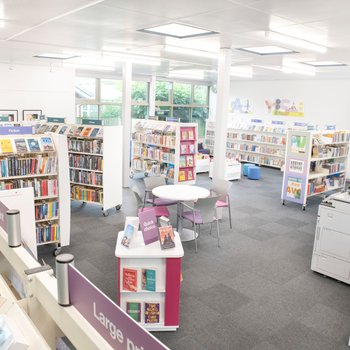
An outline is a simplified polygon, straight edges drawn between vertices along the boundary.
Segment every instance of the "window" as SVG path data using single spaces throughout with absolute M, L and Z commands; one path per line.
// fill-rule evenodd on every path
M 144 81 L 133 81 L 132 84 L 131 91 L 131 95 L 132 103 L 135 104 L 140 104 L 147 103 L 148 101 L 148 83 Z
M 96 80 L 95 78 L 91 78 L 77 77 L 75 81 L 75 95 L 76 99 L 83 100 L 95 100 L 96 98 Z
M 192 101 L 191 96 L 192 85 L 191 84 L 181 83 L 174 83 L 173 94 L 173 104 L 176 105 L 187 105 L 191 104 Z
M 198 105 L 208 105 L 208 98 L 209 94 L 208 91 L 209 89 L 207 85 L 194 85 L 193 102 L 193 104 Z
M 119 80 L 101 79 L 101 96 L 100 101 L 103 103 L 122 103 L 122 98 L 123 94 L 122 87 L 122 82 L 123 81 Z
M 148 106 L 138 105 L 132 105 L 131 108 L 131 114 L 132 118 L 139 119 L 145 119 L 148 115 Z
M 158 101 L 158 104 L 166 104 L 166 103 L 170 104 L 170 98 L 172 87 L 172 83 L 168 82 L 160 81 L 156 81 L 156 91 L 155 96 L 156 94 L 155 100 L 156 98 L 156 104 Z
M 192 122 L 196 122 L 198 125 L 198 137 L 201 138 L 205 138 L 205 124 L 209 114 L 209 108 L 203 107 L 196 107 L 192 108 Z
M 101 105 L 100 108 L 100 118 L 102 121 L 103 125 L 119 125 L 121 124 L 122 110 L 122 106 L 120 105 Z
M 191 118 L 190 117 L 190 108 L 188 107 L 175 107 L 174 105 L 173 110 L 173 117 L 176 118 L 180 118 L 180 122 L 190 122 Z

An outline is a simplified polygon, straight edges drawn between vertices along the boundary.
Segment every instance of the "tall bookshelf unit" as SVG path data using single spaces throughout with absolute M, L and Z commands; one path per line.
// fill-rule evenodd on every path
M 323 131 L 305 131 L 289 130 L 287 137 L 286 165 L 284 174 L 281 198 L 284 205 L 286 200 L 301 204 L 305 211 L 308 198 L 318 195 L 326 194 L 332 191 L 340 191 L 344 190 L 346 181 L 346 167 L 348 159 L 348 155 L 350 136 L 350 132 L 345 130 Z
M 135 172 L 142 172 L 147 176 L 155 175 L 167 177 L 168 181 L 175 183 L 179 183 L 194 184 L 196 180 L 196 155 L 198 147 L 198 143 L 197 139 L 198 131 L 197 124 L 193 123 L 182 123 L 148 120 L 136 122 L 133 128 L 132 139 L 131 178 Z
M 86 126 L 78 125 L 75 130 L 81 129 L 81 132 L 74 131 L 67 134 L 68 140 L 71 192 L 71 199 L 89 203 L 97 204 L 102 206 L 102 211 L 104 216 L 108 216 L 108 210 L 114 207 L 119 210 L 122 204 L 122 173 L 121 169 L 123 153 L 122 148 L 122 143 L 123 135 L 121 126 Z M 93 129 L 100 129 L 99 133 L 92 138 Z M 84 137 L 84 129 L 86 136 Z
M 226 157 L 231 158 L 238 159 L 243 162 L 248 162 L 281 169 L 284 165 L 286 142 L 286 130 L 284 127 L 272 125 L 264 125 L 252 124 L 248 125 L 242 124 L 238 124 L 227 129 L 226 152 Z M 213 153 L 215 138 L 215 124 L 211 121 L 206 121 L 206 135 L 205 139 L 206 147 Z
M 36 236 L 37 245 L 55 244 L 54 256 L 60 253 L 61 247 L 69 245 L 70 239 L 69 183 L 68 166 L 68 152 L 66 140 L 60 135 L 49 134 L 45 135 L 32 135 L 0 136 L 1 151 L 0 160 L 0 190 L 6 190 L 20 188 L 33 187 L 34 193 Z

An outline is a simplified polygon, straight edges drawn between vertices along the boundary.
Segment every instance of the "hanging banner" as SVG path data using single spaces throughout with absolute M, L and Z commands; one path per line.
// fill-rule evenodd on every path
M 303 102 L 295 103 L 297 102 L 287 99 L 283 99 L 277 98 L 274 100 L 265 100 L 265 104 L 267 108 L 267 111 L 269 114 L 282 116 L 299 117 L 304 117 L 303 104 Z
M 82 124 L 85 125 L 100 125 L 101 127 L 102 123 L 102 120 L 90 119 L 82 119 Z

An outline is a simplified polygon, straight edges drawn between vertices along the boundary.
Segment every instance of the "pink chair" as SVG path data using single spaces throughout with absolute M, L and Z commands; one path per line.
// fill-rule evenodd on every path
M 151 177 L 146 177 L 144 178 L 145 188 L 145 193 L 143 207 L 144 205 L 144 208 L 147 203 L 154 205 L 152 206 L 166 206 L 173 205 L 177 204 L 177 201 L 173 200 L 169 200 L 155 197 L 152 193 L 152 190 L 157 187 L 166 185 L 166 180 L 164 177 L 158 176 L 149 176 Z
M 218 208 L 228 208 L 229 214 L 230 227 L 232 230 L 232 222 L 231 213 L 230 202 L 229 191 L 232 185 L 233 184 L 229 181 L 221 179 L 216 179 L 212 181 L 212 186 L 210 190 L 212 192 L 215 194 L 219 195 L 219 199 L 216 204 L 217 209 Z

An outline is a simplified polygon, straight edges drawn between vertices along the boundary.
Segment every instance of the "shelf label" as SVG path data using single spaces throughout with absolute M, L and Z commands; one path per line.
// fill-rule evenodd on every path
M 336 130 L 336 125 L 326 125 L 326 130 Z
M 82 124 L 87 125 L 102 125 L 102 120 L 90 119 L 82 119 Z
M 306 123 L 298 122 L 294 122 L 294 126 L 306 127 L 308 124 Z
M 69 289 L 70 299 L 71 303 L 114 349 L 119 350 L 169 350 L 168 348 L 129 316 L 116 304 L 105 295 L 74 267 L 70 265 L 68 267 Z
M 33 134 L 33 130 L 32 126 L 25 126 L 19 127 L 7 126 L 9 127 L 3 126 L 5 127 L 0 127 L 0 135 L 29 135 Z
M 272 121 L 272 124 L 277 125 L 285 125 L 285 122 L 283 121 Z
M 47 117 L 47 122 L 50 123 L 65 123 L 65 118 L 63 117 Z
M 3 231 L 7 232 L 6 218 L 6 214 L 9 209 L 8 207 L 4 205 L 2 201 L 0 201 L 0 226 L 5 230 Z
M 251 119 L 251 122 L 254 123 L 262 123 L 262 120 L 260 119 Z

